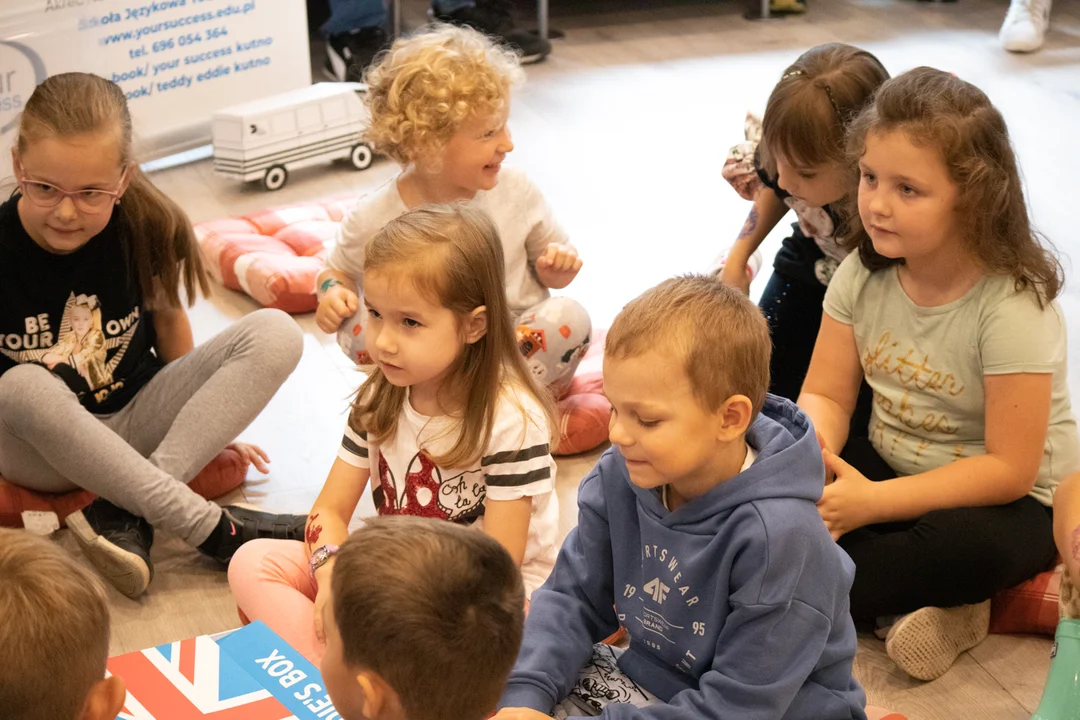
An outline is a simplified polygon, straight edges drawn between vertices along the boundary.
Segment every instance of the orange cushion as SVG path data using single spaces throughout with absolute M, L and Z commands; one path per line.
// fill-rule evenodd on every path
M 989 632 L 998 634 L 1021 633 L 1054 636 L 1059 620 L 1059 600 L 1063 566 L 1059 566 L 1055 569 L 1042 573 L 1019 585 L 1002 591 L 993 597 Z
M 92 493 L 81 489 L 66 493 L 58 494 L 36 492 L 21 487 L 0 478 L 0 526 L 18 528 L 23 526 L 21 512 L 26 511 L 51 511 L 56 513 L 62 525 L 67 515 L 83 508 L 96 498 Z M 209 500 L 219 497 L 238 487 L 244 482 L 249 464 L 234 450 L 225 449 L 189 482 L 189 488 Z
M 607 440 L 611 406 L 603 392 L 602 366 L 604 342 L 607 329 L 593 329 L 589 348 L 580 364 L 567 394 L 557 403 L 560 420 L 560 440 L 555 455 L 571 455 L 595 449 Z
M 907 720 L 905 716 L 898 713 L 894 713 L 882 708 L 870 705 L 867 705 L 865 709 L 867 716 L 867 720 Z

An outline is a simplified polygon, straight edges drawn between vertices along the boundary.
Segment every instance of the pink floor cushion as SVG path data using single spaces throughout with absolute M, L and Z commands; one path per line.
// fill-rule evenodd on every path
M 1054 636 L 1060 617 L 1060 594 L 1063 566 L 1059 566 L 1053 570 L 1042 573 L 1019 585 L 1002 591 L 992 598 L 991 607 L 990 632 L 997 634 L 1021 633 Z
M 26 511 L 54 511 L 62 524 L 67 515 L 83 508 L 96 498 L 88 491 L 80 490 L 59 494 L 35 492 L 10 483 L 0 478 L 0 526 L 18 528 L 23 526 L 21 512 Z M 249 464 L 233 449 L 225 449 L 189 482 L 189 488 L 207 499 L 217 498 L 237 488 L 244 482 Z
M 328 249 L 344 216 L 355 203 L 356 195 L 338 195 L 317 201 L 273 208 L 239 217 L 209 221 L 195 226 L 195 233 L 209 273 L 227 288 L 246 293 L 262 305 L 293 313 L 311 312 L 316 308 L 315 279 L 324 264 Z
M 558 411 L 560 418 L 560 440 L 555 455 L 571 455 L 592 450 L 607 440 L 611 406 L 603 392 L 602 368 L 603 350 L 606 330 L 594 330 L 588 351 L 580 364 L 567 394 L 558 402 Z

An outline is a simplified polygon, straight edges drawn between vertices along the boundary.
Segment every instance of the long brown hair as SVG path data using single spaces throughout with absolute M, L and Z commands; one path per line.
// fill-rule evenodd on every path
M 762 122 L 762 141 L 760 145 L 760 163 L 770 176 L 776 177 L 776 157 L 782 157 L 790 163 L 805 167 L 816 166 L 830 161 L 845 162 L 845 130 L 872 97 L 877 88 L 890 77 L 888 72 L 874 55 L 857 47 L 840 43 L 828 43 L 811 48 L 786 69 L 770 95 Z
M 41 137 L 66 136 L 115 130 L 119 147 L 122 167 L 126 167 L 131 179 L 117 210 L 121 236 L 129 262 L 129 275 L 136 277 L 146 305 L 152 309 L 155 299 L 163 299 L 172 307 L 180 307 L 179 285 L 182 279 L 189 305 L 194 303 L 197 289 L 209 295 L 209 287 L 190 220 L 179 206 L 153 185 L 132 159 L 132 121 L 123 91 L 115 83 L 92 74 L 73 72 L 51 76 L 35 89 L 26 104 L 20 120 L 17 142 L 18 153 L 24 153 L 28 145 Z
M 539 386 L 528 370 L 516 340 L 505 290 L 504 257 L 497 229 L 485 213 L 459 205 L 428 205 L 411 210 L 387 224 L 366 246 L 364 274 L 384 270 L 398 273 L 437 303 L 454 312 L 460 321 L 478 307 L 486 306 L 487 332 L 478 341 L 465 344 L 449 376 L 454 380 L 444 384 L 439 393 L 460 393 L 463 397 L 459 437 L 448 452 L 431 460 L 444 467 L 459 467 L 478 460 L 491 438 L 497 403 L 507 386 L 529 393 L 543 406 L 553 443 L 558 425 L 550 392 Z M 353 427 L 366 431 L 373 443 L 381 443 L 394 436 L 400 412 L 406 400 L 406 388 L 392 385 L 377 368 L 358 390 L 349 419 Z M 523 412 L 524 422 L 536 422 Z
M 947 72 L 921 66 L 886 82 L 870 104 L 851 126 L 847 148 L 854 163 L 864 154 L 867 135 L 903 132 L 913 144 L 937 150 L 958 190 L 956 216 L 965 219 L 960 225 L 964 247 L 981 261 L 988 272 L 1013 276 L 1017 290 L 1032 289 L 1042 302 L 1052 301 L 1060 292 L 1065 276 L 1052 244 L 1032 228 L 1019 171 L 1004 119 L 983 91 Z M 858 249 L 863 264 L 873 271 L 904 262 L 902 258 L 888 259 L 875 251 L 858 214 L 857 201 L 850 201 L 847 210 L 847 232 L 843 244 L 850 249 Z

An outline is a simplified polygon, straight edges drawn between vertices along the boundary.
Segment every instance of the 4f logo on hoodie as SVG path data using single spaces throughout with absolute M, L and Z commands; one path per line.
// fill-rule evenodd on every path
M 657 577 L 647 583 L 643 587 L 644 591 L 650 593 L 655 603 L 662 604 L 665 602 L 667 595 L 671 588 L 665 584 Z

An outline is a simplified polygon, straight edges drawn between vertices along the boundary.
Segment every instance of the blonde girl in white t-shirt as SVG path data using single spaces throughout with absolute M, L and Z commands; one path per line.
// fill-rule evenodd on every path
M 505 294 L 502 249 L 494 226 L 483 213 L 460 205 L 419 207 L 390 222 L 369 242 L 364 265 L 369 348 L 375 368 L 357 393 L 336 461 L 308 517 L 305 541 L 258 541 L 230 564 L 230 584 L 242 614 L 251 620 L 262 620 L 314 663 L 325 651 L 321 612 L 328 599 L 334 552 L 348 538 L 348 525 L 370 480 L 376 510 L 383 515 L 405 514 L 468 524 L 498 540 L 521 569 L 527 594 L 543 583 L 555 563 L 559 505 L 554 493 L 555 466 L 551 456 L 552 430 L 555 426 L 551 394 L 534 380 L 516 346 Z
M 362 197 L 343 222 L 334 248 L 316 282 L 319 299 L 316 320 L 323 332 L 337 333 L 338 343 L 354 362 L 364 365 L 370 362 L 366 323 L 362 311 L 363 269 L 366 244 L 386 223 L 410 209 L 429 203 L 463 202 L 490 215 L 503 245 L 507 295 L 522 352 L 534 376 L 560 397 L 565 393 L 590 340 L 591 322 L 585 309 L 573 299 L 550 296 L 550 290 L 568 287 L 581 269 L 582 261 L 554 217 L 541 192 L 519 168 L 502 167 L 506 157 L 514 148 L 508 125 L 512 88 L 524 78 L 517 55 L 473 29 L 438 24 L 417 34 L 397 40 L 368 73 L 365 100 L 371 116 L 367 137 L 376 148 L 402 165 L 403 171 L 378 189 Z
M 850 598 L 854 618 L 891 626 L 885 647 L 907 673 L 927 681 L 943 674 L 960 654 L 987 636 L 990 596 L 1049 568 L 1055 555 L 1050 507 L 1057 483 L 1077 467 L 1077 432 L 1069 401 L 1064 317 L 1055 300 L 1062 286 L 1062 269 L 1051 248 L 1032 229 L 1005 121 L 982 91 L 946 72 L 919 67 L 881 85 L 872 104 L 853 125 L 849 141 L 859 166 L 858 211 L 850 243 L 856 251 L 841 263 L 826 293 L 824 318 L 799 403 L 814 421 L 833 480 L 818 504 L 823 520 L 858 567 Z M 848 421 L 863 377 L 875 392 L 868 440 L 848 439 Z

